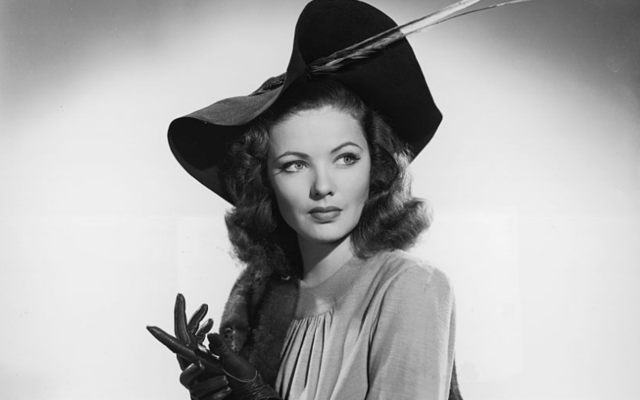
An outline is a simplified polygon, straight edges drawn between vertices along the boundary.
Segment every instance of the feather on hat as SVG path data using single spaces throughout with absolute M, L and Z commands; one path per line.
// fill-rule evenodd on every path
M 321 79 L 335 80 L 352 90 L 370 107 L 383 115 L 401 140 L 407 143 L 415 157 L 432 138 L 443 117 L 435 104 L 418 62 L 406 36 L 456 17 L 477 11 L 528 0 L 515 0 L 470 11 L 457 13 L 482 0 L 462 0 L 431 14 L 400 26 L 377 8 L 356 0 L 313 0 L 303 10 L 296 25 L 292 53 L 286 73 L 269 79 L 250 95 L 224 99 L 188 115 L 175 119 L 170 125 L 168 135 L 171 150 L 181 165 L 198 181 L 228 201 L 232 201 L 218 172 L 229 143 L 243 134 L 249 124 L 268 109 L 290 86 Z

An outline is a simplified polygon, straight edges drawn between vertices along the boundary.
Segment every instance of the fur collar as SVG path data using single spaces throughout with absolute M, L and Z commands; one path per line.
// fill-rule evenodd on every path
M 220 327 L 220 332 L 233 350 L 248 359 L 257 369 L 266 383 L 274 386 L 280 363 L 280 357 L 287 331 L 295 312 L 298 295 L 298 289 L 297 280 L 289 276 L 275 273 L 266 274 L 247 268 L 242 273 L 233 287 L 224 311 Z

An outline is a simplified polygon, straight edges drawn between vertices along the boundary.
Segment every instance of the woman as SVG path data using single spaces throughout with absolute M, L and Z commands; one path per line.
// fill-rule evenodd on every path
M 226 217 L 230 238 L 237 255 L 246 267 L 233 288 L 223 316 L 219 334 L 208 334 L 210 353 L 202 344 L 212 322 L 201 325 L 207 306 L 201 307 L 187 324 L 182 295 L 176 302 L 176 339 L 149 328 L 177 353 L 183 371 L 179 379 L 194 399 L 384 399 L 430 399 L 459 398 L 453 364 L 455 322 L 453 294 L 445 274 L 404 253 L 428 225 L 424 203 L 411 196 L 407 170 L 409 162 L 429 142 L 441 120 L 412 49 L 405 38 L 369 59 L 357 61 L 337 70 L 314 70 L 313 62 L 397 25 L 377 9 L 355 0 L 314 0 L 303 10 L 296 27 L 293 52 L 286 76 L 269 80 L 252 95 L 224 100 L 173 122 L 168 133 L 173 151 L 180 163 L 199 181 L 236 206 Z

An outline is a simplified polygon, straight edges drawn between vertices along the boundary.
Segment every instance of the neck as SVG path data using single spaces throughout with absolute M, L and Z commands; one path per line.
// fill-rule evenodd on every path
M 302 280 L 309 286 L 315 286 L 321 283 L 330 277 L 354 255 L 351 246 L 350 236 L 348 236 L 338 242 L 324 243 L 311 242 L 300 237 L 298 239 L 300 251 L 302 256 L 303 270 Z

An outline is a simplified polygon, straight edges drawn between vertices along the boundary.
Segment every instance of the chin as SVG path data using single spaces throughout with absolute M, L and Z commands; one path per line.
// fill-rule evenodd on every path
M 342 241 L 349 236 L 353 228 L 349 229 L 345 229 L 336 227 L 321 227 L 321 229 L 315 229 L 311 231 L 303 232 L 304 233 L 298 232 L 298 234 L 307 240 L 311 242 L 326 244 L 337 243 Z

